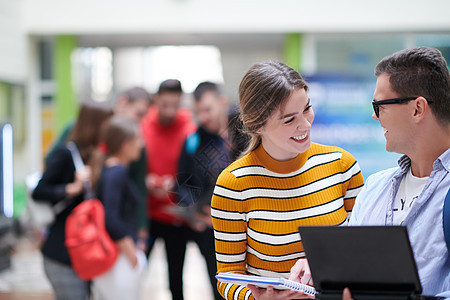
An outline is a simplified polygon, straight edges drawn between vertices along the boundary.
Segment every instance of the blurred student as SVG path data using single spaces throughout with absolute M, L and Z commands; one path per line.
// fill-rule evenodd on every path
M 131 179 L 128 169 L 131 162 L 139 159 L 142 147 L 142 142 L 138 124 L 133 120 L 119 116 L 114 116 L 103 129 L 95 163 L 92 169 L 94 179 L 97 184 L 97 193 L 105 208 L 105 222 L 107 231 L 118 247 L 119 251 L 118 259 L 112 268 L 107 272 L 94 279 L 93 287 L 96 295 L 101 299 L 114 300 L 129 299 L 140 300 L 141 275 L 146 263 L 145 253 L 136 247 L 138 226 L 136 218 L 136 211 L 139 207 L 140 195 L 135 182 Z M 98 181 L 96 175 L 100 173 Z
M 126 90 L 120 94 L 115 103 L 114 108 L 114 114 L 133 120 L 138 123 L 140 123 L 146 114 L 151 104 L 151 98 L 148 92 L 144 88 L 138 87 L 133 87 Z
M 150 237 L 149 254 L 156 239 L 160 238 L 164 241 L 169 272 L 169 285 L 173 299 L 183 300 L 183 293 L 182 272 L 186 245 L 186 241 L 183 237 L 187 224 L 184 218 L 175 215 L 169 211 L 178 204 L 176 195 L 173 191 L 181 149 L 187 136 L 196 130 L 196 126 L 192 119 L 192 115 L 189 110 L 180 108 L 182 89 L 180 81 L 173 79 L 169 79 L 162 82 L 154 99 L 154 103 L 140 124 L 147 154 L 147 177 L 146 182 L 149 192 L 147 213 L 150 220 Z
M 140 195 L 139 209 L 137 209 L 138 227 L 138 247 L 142 250 L 146 251 L 148 235 L 148 221 L 146 213 L 147 209 L 147 189 L 145 179 L 147 171 L 146 152 L 144 145 L 142 145 L 141 153 L 139 159 L 132 161 L 128 168 L 129 174 L 136 186 Z M 126 90 L 118 97 L 114 106 L 114 114 L 134 121 L 139 124 L 143 119 L 152 103 L 152 100 L 149 93 L 144 88 L 138 87 L 133 87 Z
M 243 157 L 234 162 L 221 173 L 217 181 L 212 200 L 211 210 L 215 236 L 215 243 L 218 272 L 232 272 L 263 276 L 282 277 L 288 278 L 290 269 L 296 261 L 304 255 L 298 231 L 298 226 L 313 225 L 346 225 L 356 196 L 363 185 L 363 179 L 359 166 L 353 156 L 344 150 L 333 146 L 325 146 L 311 142 L 310 130 L 314 119 L 312 103 L 307 94 L 308 86 L 299 73 L 283 63 L 270 61 L 254 64 L 244 76 L 239 87 L 239 95 L 241 114 L 245 129 L 251 137 L 250 143 Z M 263 288 L 252 286 L 247 287 L 219 282 L 218 290 L 225 299 L 297 299 L 306 298 L 303 293 L 290 290 L 276 290 L 271 287 Z
M 146 214 L 147 208 L 147 189 L 145 181 L 147 170 L 146 151 L 144 145 L 142 145 L 141 153 L 139 159 L 131 162 L 128 169 L 130 176 L 136 185 L 140 194 L 139 209 L 137 209 L 138 225 L 138 247 L 147 252 L 148 226 L 148 219 Z M 152 100 L 149 93 L 144 89 L 140 87 L 134 87 L 127 90 L 120 95 L 115 103 L 114 114 L 134 121 L 139 124 L 145 116 L 152 103 Z
M 401 50 L 382 59 L 375 68 L 377 82 L 372 103 L 374 110 L 372 117 L 375 121 L 379 121 L 385 132 L 386 151 L 404 154 L 398 161 L 399 166 L 379 172 L 370 176 L 358 197 L 350 221 L 350 225 L 401 225 L 407 227 L 424 295 L 435 295 L 450 298 L 450 257 L 444 234 L 443 221 L 443 204 L 450 187 L 450 76 L 446 60 L 437 49 L 424 47 Z M 302 282 L 309 281 L 310 271 L 305 260 L 298 260 L 290 278 Z
M 139 123 L 143 118 L 147 112 L 151 104 L 151 98 L 148 92 L 144 88 L 138 87 L 132 87 L 119 94 L 114 103 L 114 115 L 127 118 Z M 129 169 L 130 175 L 136 184 L 141 196 L 140 207 L 137 211 L 139 231 L 139 246 L 144 250 L 146 246 L 145 242 L 148 237 L 148 221 L 146 215 L 146 208 L 147 190 L 145 182 L 146 170 L 146 153 L 143 146 L 140 158 L 130 164 Z M 55 148 L 65 143 L 73 128 L 73 123 L 69 123 L 61 135 L 55 143 L 53 148 L 49 152 L 48 156 L 52 153 Z
M 192 229 L 186 227 L 186 234 L 182 238 L 195 241 L 207 263 L 208 271 L 215 299 L 222 299 L 216 288 L 217 282 L 215 275 L 217 271 L 214 246 L 214 237 L 211 219 L 211 199 L 216 180 L 221 171 L 231 163 L 234 148 L 232 142 L 233 128 L 229 127 L 230 121 L 228 114 L 229 104 L 227 98 L 222 94 L 218 85 L 211 82 L 201 82 L 194 91 L 194 108 L 199 127 L 196 132 L 188 137 L 181 152 L 177 178 L 178 186 L 178 202 L 186 208 L 185 215 Z
M 78 148 L 84 163 L 87 167 L 82 171 L 76 171 L 70 150 L 63 144 L 57 147 L 46 160 L 45 170 L 41 179 L 32 194 L 33 198 L 49 202 L 53 205 L 66 199 L 71 198 L 66 208 L 56 216 L 55 222 L 50 226 L 48 235 L 41 248 L 45 273 L 51 284 L 57 300 L 77 300 L 88 299 L 88 284 L 77 276 L 71 265 L 69 255 L 64 243 L 65 239 L 65 222 L 72 209 L 83 200 L 83 182 L 91 179 L 90 167 L 92 154 L 99 141 L 100 129 L 104 121 L 110 118 L 112 111 L 98 104 L 90 103 L 83 103 L 81 107 L 75 124 L 68 140 L 74 142 Z

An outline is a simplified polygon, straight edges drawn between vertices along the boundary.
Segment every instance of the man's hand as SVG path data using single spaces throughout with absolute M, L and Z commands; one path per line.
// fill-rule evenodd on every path
M 195 221 L 194 227 L 193 225 L 194 230 L 199 231 L 203 231 L 207 229 L 205 228 L 211 228 L 213 227 L 211 215 L 211 207 L 207 205 L 202 208 L 202 212 L 194 211 L 193 216 Z
M 169 175 L 159 176 L 153 173 L 146 176 L 146 184 L 147 188 L 154 197 L 161 199 L 166 199 L 174 187 L 175 185 L 175 181 L 173 177 Z
M 311 274 L 308 262 L 307 260 L 303 258 L 304 259 L 299 259 L 296 263 L 291 269 L 291 271 L 289 279 L 290 280 L 304 284 L 313 285 L 313 280 L 312 282 Z
M 343 292 L 343 298 L 341 299 L 346 300 L 353 300 L 352 296 L 351 295 L 350 290 L 347 288 L 345 288 Z

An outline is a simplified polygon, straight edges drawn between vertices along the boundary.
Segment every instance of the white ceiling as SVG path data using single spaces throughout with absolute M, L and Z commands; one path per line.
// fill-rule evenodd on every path
M 296 32 L 308 33 L 327 32 L 377 32 L 450 31 L 450 1 L 446 0 L 409 0 L 380 0 L 374 1 L 350 0 L 213 0 L 59 0 L 20 0 L 22 30 L 28 34 L 143 34 L 182 34 L 203 33 L 207 34 L 226 33 L 273 33 Z

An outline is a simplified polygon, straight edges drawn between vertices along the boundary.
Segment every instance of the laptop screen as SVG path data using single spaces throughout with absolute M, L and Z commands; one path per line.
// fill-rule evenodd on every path
M 316 289 L 323 292 L 329 290 L 342 291 L 343 288 L 348 287 L 353 291 L 359 290 L 364 291 L 408 292 L 417 294 L 421 294 L 421 287 L 406 228 L 399 226 L 365 226 L 343 227 L 325 227 L 299 227 L 302 242 L 310 267 L 312 276 Z

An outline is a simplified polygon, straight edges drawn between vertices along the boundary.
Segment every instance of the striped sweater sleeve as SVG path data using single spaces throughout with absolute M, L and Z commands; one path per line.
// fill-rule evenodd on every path
M 341 162 L 344 174 L 346 174 L 346 181 L 343 182 L 342 186 L 344 197 L 344 206 L 347 212 L 347 218 L 349 221 L 351 214 L 352 210 L 355 203 L 356 197 L 359 193 L 364 185 L 364 181 L 362 173 L 358 163 L 352 155 L 343 149 L 342 154 Z
M 215 188 L 212 200 L 212 216 L 214 227 L 216 254 L 217 266 L 218 272 L 227 272 L 246 273 L 247 229 L 246 214 L 238 197 L 239 193 L 239 188 L 237 188 L 237 178 L 227 170 L 225 170 L 219 177 Z M 254 299 L 248 288 L 239 285 L 227 283 L 222 283 L 218 280 L 218 289 L 220 294 L 226 299 Z

